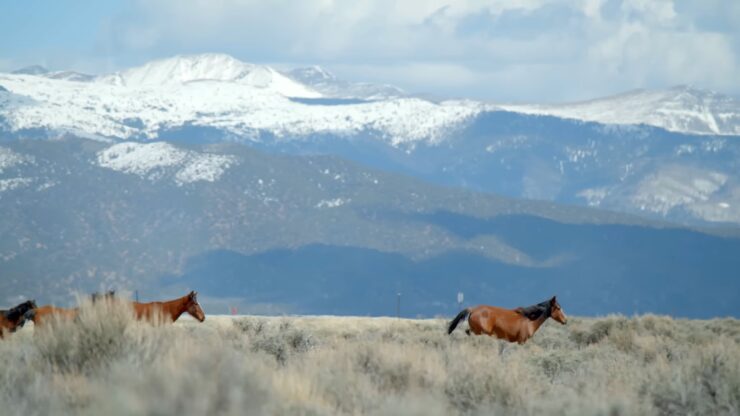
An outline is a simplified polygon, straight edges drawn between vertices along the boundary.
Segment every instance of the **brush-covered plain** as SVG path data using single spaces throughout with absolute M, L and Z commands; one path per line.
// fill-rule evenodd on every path
M 235 415 L 254 414 L 449 415 L 454 414 L 555 415 L 735 415 L 740 413 L 740 321 L 734 319 L 686 320 L 660 316 L 585 318 L 570 317 L 567 327 L 548 321 L 527 344 L 520 346 L 485 336 L 465 336 L 464 325 L 448 337 L 444 319 L 412 320 L 385 318 L 323 317 L 241 317 L 211 316 L 202 324 L 186 319 L 172 325 L 155 325 L 134 321 L 130 310 L 119 303 L 84 305 L 76 322 L 60 322 L 37 331 L 30 325 L 0 343 L 0 407 L 3 415 Z

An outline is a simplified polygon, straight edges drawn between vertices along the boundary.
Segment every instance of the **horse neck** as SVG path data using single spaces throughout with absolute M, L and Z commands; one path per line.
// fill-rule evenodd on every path
M 187 296 L 162 303 L 162 310 L 163 314 L 170 316 L 173 322 L 177 320 L 183 313 L 187 311 Z
M 533 321 L 532 322 L 532 334 L 534 334 L 540 327 L 549 317 L 546 313 L 543 313 L 540 317 Z
M 19 320 L 21 316 L 25 313 L 22 308 L 19 307 L 15 307 L 5 311 L 2 311 L 5 318 L 10 321 L 15 321 Z

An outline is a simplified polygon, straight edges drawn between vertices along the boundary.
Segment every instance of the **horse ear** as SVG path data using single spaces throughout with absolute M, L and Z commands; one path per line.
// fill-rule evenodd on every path
M 191 299 L 194 299 L 194 301 L 197 297 L 197 292 L 193 290 L 194 291 L 191 291 L 189 295 Z
M 551 299 L 550 303 L 554 305 L 555 304 L 557 303 L 556 296 L 553 296 Z

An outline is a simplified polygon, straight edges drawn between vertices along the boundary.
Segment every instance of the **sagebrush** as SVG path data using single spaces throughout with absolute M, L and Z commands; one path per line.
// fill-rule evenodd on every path
M 487 337 L 466 336 L 462 330 L 446 336 L 444 320 L 401 320 L 386 318 L 302 317 L 210 317 L 202 325 L 186 319 L 174 325 L 152 325 L 135 321 L 124 305 L 105 303 L 85 306 L 76 322 L 59 322 L 34 334 L 34 328 L 25 328 L 0 344 L 0 408 L 5 415 L 113 415 L 374 414 L 447 415 L 451 414 L 558 415 L 740 415 L 740 321 L 731 319 L 701 321 L 652 316 L 587 319 L 571 318 L 567 327 L 549 322 L 523 347 Z

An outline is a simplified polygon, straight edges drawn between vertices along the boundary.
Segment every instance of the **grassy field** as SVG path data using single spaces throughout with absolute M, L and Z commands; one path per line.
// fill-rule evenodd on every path
M 701 321 L 652 316 L 629 318 L 614 316 L 596 319 L 571 318 L 566 327 L 549 320 L 527 345 L 510 344 L 487 337 L 466 337 L 464 325 L 449 337 L 444 330 L 446 320 L 400 320 L 389 318 L 313 317 L 241 317 L 211 316 L 202 324 L 186 319 L 174 325 L 156 326 L 134 322 L 127 309 L 101 304 L 85 308 L 78 322 L 64 323 L 34 333 L 32 324 L 0 343 L 0 413 L 4 415 L 120 415 L 369 414 L 448 415 L 452 414 L 557 415 L 740 415 L 740 321 L 732 319 Z

